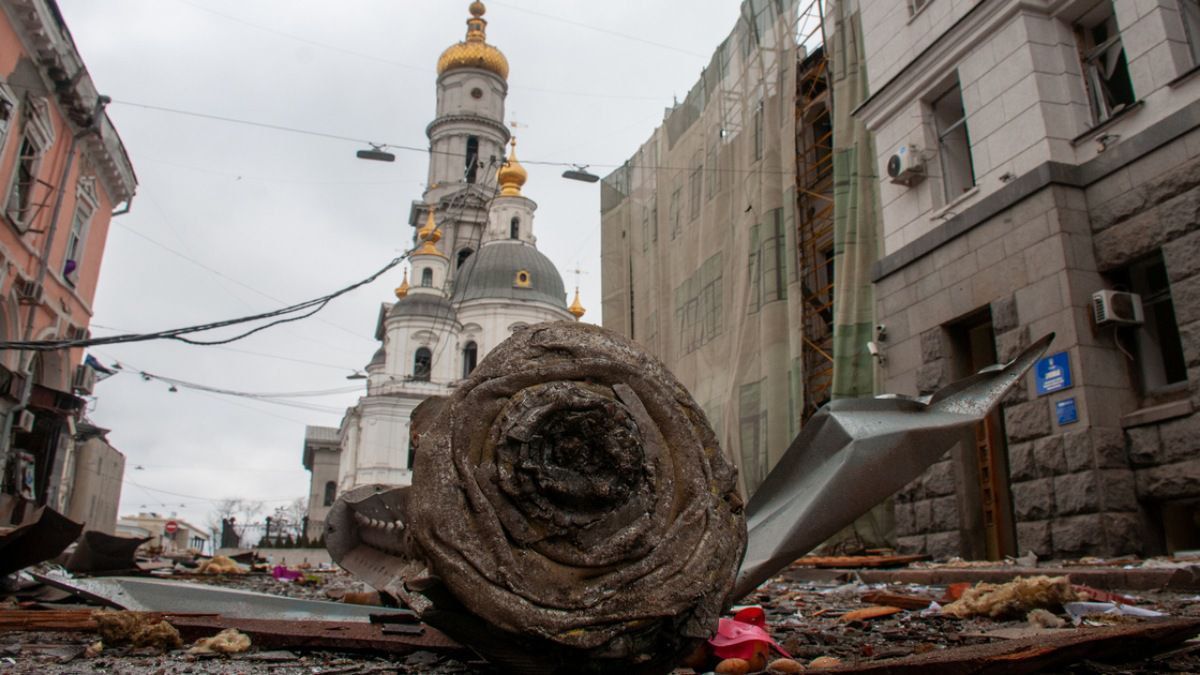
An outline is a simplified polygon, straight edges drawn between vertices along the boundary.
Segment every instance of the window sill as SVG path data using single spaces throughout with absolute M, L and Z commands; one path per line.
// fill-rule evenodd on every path
M 976 185 L 955 198 L 950 202 L 935 210 L 930 214 L 929 219 L 932 222 L 949 220 L 955 216 L 954 209 L 961 206 L 965 202 L 979 194 L 980 187 Z
M 1093 126 L 1070 141 L 1073 147 L 1077 146 L 1093 138 L 1123 119 L 1134 111 L 1144 107 L 1144 101 L 1140 99 L 1127 106 L 1107 119 Z
M 915 21 L 935 0 L 928 0 L 921 7 L 911 14 L 906 22 L 906 25 L 909 25 Z
M 1175 88 L 1181 85 L 1198 73 L 1200 73 L 1200 64 L 1198 64 L 1193 66 L 1166 84 L 1170 88 Z
M 1121 417 L 1121 426 L 1125 429 L 1157 423 L 1189 415 L 1194 411 L 1190 399 L 1184 399 L 1150 407 L 1142 408 Z

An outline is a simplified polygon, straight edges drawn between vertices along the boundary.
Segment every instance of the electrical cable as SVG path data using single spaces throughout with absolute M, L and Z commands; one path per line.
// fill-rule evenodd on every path
M 117 344 L 165 339 L 171 339 L 193 345 L 204 346 L 223 345 L 240 340 L 273 326 L 296 321 L 313 316 L 334 299 L 373 282 L 408 258 L 413 251 L 409 251 L 395 258 L 382 268 L 365 279 L 327 295 L 279 309 L 250 316 L 144 334 L 130 334 L 73 340 L 17 341 L 0 342 L 0 349 L 18 349 L 36 351 L 45 351 L 112 344 Z M 229 338 L 218 340 L 199 340 L 183 337 L 187 335 L 257 321 L 265 319 L 275 320 Z M 307 312 L 298 316 L 287 316 L 298 312 Z

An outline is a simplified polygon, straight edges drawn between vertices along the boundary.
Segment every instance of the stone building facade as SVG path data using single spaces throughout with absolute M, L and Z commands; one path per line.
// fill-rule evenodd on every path
M 1004 402 L 1002 411 L 896 498 L 896 524 L 900 547 L 941 556 L 997 557 L 1030 551 L 1042 556 L 1153 554 L 1200 546 L 1197 506 L 1200 488 L 1200 308 L 1200 5 L 1193 0 L 1037 0 L 911 0 L 905 3 L 862 0 L 860 8 L 870 96 L 854 113 L 875 134 L 880 179 L 882 248 L 874 268 L 881 391 L 922 395 L 992 362 L 1007 360 L 1036 337 L 1055 332 L 1051 351 L 1070 378 L 1056 382 L 1033 375 Z M 1097 324 L 1093 295 L 1104 290 L 1130 291 L 1140 296 L 1145 320 L 1139 325 Z M 888 162 L 903 149 L 919 166 L 893 181 Z

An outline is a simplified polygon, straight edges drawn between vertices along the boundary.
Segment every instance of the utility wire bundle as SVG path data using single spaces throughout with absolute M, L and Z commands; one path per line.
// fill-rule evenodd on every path
M 393 259 L 385 266 L 365 279 L 327 295 L 265 313 L 204 324 L 149 333 L 139 333 L 70 340 L 12 341 L 0 342 L 0 350 L 13 349 L 39 351 L 45 351 L 166 339 L 176 340 L 187 344 L 205 346 L 229 344 L 271 327 L 308 318 L 319 312 L 334 299 L 373 282 L 397 266 L 410 255 L 411 251 Z M 267 319 L 274 320 L 229 338 L 214 340 L 199 340 L 183 336 Z

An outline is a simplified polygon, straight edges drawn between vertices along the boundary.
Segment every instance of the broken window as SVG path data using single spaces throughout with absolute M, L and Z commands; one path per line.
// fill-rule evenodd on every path
M 25 232 L 29 227 L 35 214 L 37 205 L 34 200 L 34 193 L 37 183 L 37 178 L 42 153 L 28 133 L 22 137 L 6 205 L 6 212 L 8 216 L 21 232 Z
M 1129 328 L 1118 334 L 1118 341 L 1127 333 L 1134 335 L 1135 351 L 1130 357 L 1133 361 L 1133 368 L 1138 374 L 1142 393 L 1148 393 L 1187 380 L 1187 368 L 1176 318 L 1166 268 L 1160 251 L 1130 265 L 1115 276 L 1120 288 L 1139 294 L 1142 303 L 1144 322 L 1141 326 Z
M 933 117 L 938 140 L 938 149 L 941 166 L 944 195 L 947 204 L 975 186 L 975 180 L 966 115 L 959 83 L 956 81 L 951 89 L 933 101 L 932 106 Z
M 414 358 L 413 380 L 430 382 L 431 377 L 432 355 L 431 351 L 425 347 L 417 348 Z
M 1075 30 L 1093 123 L 1098 124 L 1104 122 L 1136 101 L 1120 34 L 1111 2 L 1106 0 L 1075 26 Z
M 1200 66 L 1200 0 L 1179 0 L 1180 12 L 1186 34 L 1193 65 Z

